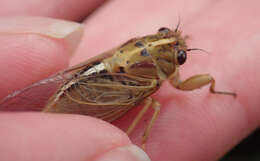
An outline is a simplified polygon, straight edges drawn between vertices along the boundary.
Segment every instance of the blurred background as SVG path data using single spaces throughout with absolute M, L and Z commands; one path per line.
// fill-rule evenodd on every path
M 252 134 L 238 145 L 222 158 L 220 161 L 260 161 L 260 129 L 258 129 Z

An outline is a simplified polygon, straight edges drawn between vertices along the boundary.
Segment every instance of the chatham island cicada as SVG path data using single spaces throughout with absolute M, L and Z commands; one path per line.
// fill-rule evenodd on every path
M 157 91 L 165 80 L 168 80 L 171 85 L 180 90 L 188 91 L 196 89 L 209 84 L 211 93 L 237 96 L 233 92 L 215 91 L 215 79 L 209 74 L 195 75 L 183 81 L 179 78 L 179 67 L 186 62 L 187 52 L 200 49 L 194 49 L 187 48 L 186 42 L 187 36 L 182 35 L 177 26 L 175 31 L 164 27 L 159 29 L 156 34 L 131 39 L 120 46 L 116 48 L 97 56 L 48 78 L 23 89 L 16 91 L 4 98 L 0 104 L 0 110 L 35 110 L 35 107 L 39 107 L 43 112 L 81 114 L 91 116 L 102 119 L 109 122 L 116 120 L 138 104 L 143 103 L 143 108 L 137 115 L 127 130 L 127 134 L 130 135 L 142 117 L 149 108 L 153 108 L 154 112 L 152 117 L 145 130 L 142 140 L 142 147 L 144 148 L 147 138 L 160 110 L 160 103 L 150 96 Z M 34 96 L 38 99 L 33 100 Z

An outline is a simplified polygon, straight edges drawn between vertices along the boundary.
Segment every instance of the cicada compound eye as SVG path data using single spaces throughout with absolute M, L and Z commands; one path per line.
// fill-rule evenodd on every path
M 158 31 L 158 32 L 167 34 L 168 33 L 171 31 L 170 29 L 165 27 L 161 27 Z
M 179 50 L 177 53 L 177 58 L 179 66 L 180 65 L 184 64 L 187 58 L 187 55 L 185 51 L 183 50 Z

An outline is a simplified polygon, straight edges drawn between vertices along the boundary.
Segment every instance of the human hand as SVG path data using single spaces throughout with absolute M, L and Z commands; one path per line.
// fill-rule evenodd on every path
M 259 126 L 259 111 L 257 101 L 259 94 L 257 69 L 258 51 L 257 45 L 259 24 L 254 15 L 258 15 L 257 1 L 249 3 L 241 1 L 235 4 L 229 1 L 214 3 L 202 1 L 156 1 L 123 1 L 113 1 L 108 3 L 93 15 L 89 17 L 85 23 L 85 32 L 79 48 L 72 59 L 71 64 L 76 64 L 86 59 L 121 43 L 132 37 L 154 33 L 160 27 L 164 26 L 173 28 L 180 14 L 182 24 L 180 29 L 191 37 L 188 43 L 189 47 L 202 48 L 212 53 L 208 55 L 198 54 L 189 54 L 187 63 L 181 67 L 181 73 L 184 78 L 194 74 L 210 73 L 217 79 L 216 89 L 235 91 L 238 95 L 237 100 L 227 96 L 209 94 L 206 88 L 192 92 L 184 92 L 176 90 L 166 83 L 154 97 L 162 103 L 161 112 L 148 139 L 147 152 L 152 160 L 200 160 L 204 161 L 215 160 L 219 158 L 242 139 Z M 30 113 L 23 114 L 5 113 L 1 115 L 0 128 L 4 132 L 2 139 L 10 145 L 10 140 L 16 140 L 12 143 L 16 153 L 8 153 L 14 155 L 20 153 L 22 157 L 26 153 L 20 149 L 27 146 L 28 157 L 50 157 L 58 158 L 66 155 L 66 159 L 80 159 L 91 160 L 94 156 L 104 154 L 108 145 L 110 149 L 131 144 L 124 133 L 101 121 L 86 116 L 68 115 L 58 115 Z M 6 95 L 8 90 L 18 89 L 29 83 L 43 78 L 65 67 L 68 62 L 69 54 L 65 43 L 38 35 L 29 43 L 14 36 L 4 35 L 0 36 L 0 42 L 6 42 L 0 49 L 7 56 L 2 58 L 1 69 L 3 73 L 9 73 L 1 80 L 2 96 Z M 127 128 L 138 111 L 136 108 L 114 123 L 123 129 Z M 135 131 L 132 137 L 133 142 L 138 144 L 143 133 L 146 123 L 142 122 Z M 31 52 L 29 66 L 21 68 L 25 61 L 21 58 Z M 45 51 L 41 44 L 45 44 L 49 51 Z M 145 119 L 149 119 L 152 113 L 148 113 Z M 24 53 L 17 49 L 27 49 Z M 19 53 L 13 57 L 11 53 Z M 35 72 L 32 68 L 42 72 Z M 20 44 L 20 46 L 9 46 L 13 45 Z M 34 50 L 30 52 L 32 45 Z M 8 67 L 6 63 L 12 63 Z M 28 144 L 22 144 L 23 140 Z M 75 17 L 70 19 L 79 20 Z

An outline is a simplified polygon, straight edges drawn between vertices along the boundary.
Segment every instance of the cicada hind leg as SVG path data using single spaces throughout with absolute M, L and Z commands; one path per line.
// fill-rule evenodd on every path
M 154 112 L 152 118 L 149 122 L 146 128 L 142 138 L 141 146 L 145 151 L 145 145 L 148 137 L 150 133 L 151 129 L 154 124 L 154 123 L 157 118 L 160 111 L 160 103 L 150 97 L 149 97 L 144 101 L 144 105 L 143 108 L 138 114 L 133 121 L 129 127 L 127 131 L 127 134 L 130 135 L 136 126 L 143 116 L 151 106 L 154 110 Z

